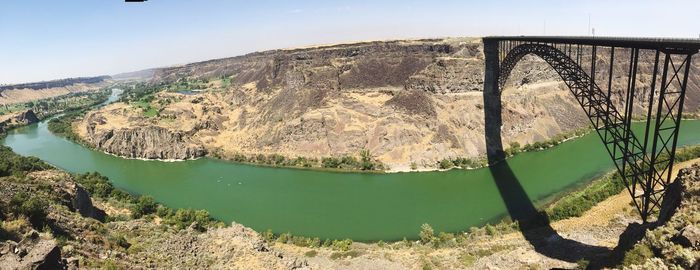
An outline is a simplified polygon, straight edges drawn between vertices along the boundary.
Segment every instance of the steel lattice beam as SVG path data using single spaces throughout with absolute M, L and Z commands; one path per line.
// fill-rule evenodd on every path
M 643 39 L 603 38 L 526 37 L 490 37 L 483 40 L 497 45 L 499 71 L 495 76 L 498 80 L 498 89 L 502 89 L 515 65 L 526 55 L 533 54 L 545 60 L 560 76 L 586 114 L 606 148 L 625 184 L 643 220 L 648 221 L 652 213 L 659 208 L 667 186 L 671 183 L 671 177 L 682 114 L 686 88 L 693 57 L 700 48 L 700 41 Z M 635 98 L 644 97 L 637 85 L 640 57 L 645 61 L 653 61 L 652 78 L 648 96 L 647 113 L 641 114 L 647 118 L 644 133 L 639 136 L 631 128 L 634 115 Z M 604 67 L 607 73 L 607 90 L 601 89 L 596 80 L 596 70 L 599 56 L 609 50 L 609 66 Z M 628 73 L 621 76 L 613 77 L 616 53 L 618 58 L 622 57 Z M 613 89 L 613 81 L 616 77 L 624 80 L 617 83 L 626 85 L 625 89 Z M 622 104 L 615 104 L 613 93 L 623 94 Z M 641 50 L 653 52 L 650 60 L 641 55 Z M 623 50 L 629 51 L 628 58 L 621 54 Z M 588 64 L 589 74 L 584 69 L 583 64 Z

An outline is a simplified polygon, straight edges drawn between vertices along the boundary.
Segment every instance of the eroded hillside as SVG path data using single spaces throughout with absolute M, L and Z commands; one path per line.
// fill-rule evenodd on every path
M 0 85 L 0 105 L 14 104 L 55 97 L 62 96 L 73 93 L 94 92 L 113 83 L 109 76 L 100 76 L 98 77 L 93 77 L 73 78 L 56 80 L 39 82 L 28 83 L 9 85 Z
M 117 103 L 89 114 L 73 127 L 86 141 L 105 151 L 129 157 L 172 159 L 193 158 L 207 153 L 228 159 L 236 155 L 279 154 L 289 157 L 320 157 L 356 155 L 363 149 L 369 150 L 375 158 L 393 169 L 407 169 L 412 165 L 431 168 L 440 160 L 459 157 L 476 158 L 485 152 L 483 113 L 483 52 L 480 38 L 453 39 L 374 42 L 261 52 L 243 56 L 196 63 L 156 71 L 153 82 L 167 88 L 172 85 L 196 82 L 203 92 L 160 91 L 144 103 Z M 522 145 L 547 139 L 562 133 L 586 127 L 589 122 L 558 76 L 546 63 L 534 57 L 526 57 L 514 70 L 503 93 L 504 143 L 518 142 Z M 696 77 L 690 79 L 692 91 L 686 104 L 691 111 L 697 110 L 700 93 Z M 134 142 L 146 147 L 132 148 L 127 142 Z

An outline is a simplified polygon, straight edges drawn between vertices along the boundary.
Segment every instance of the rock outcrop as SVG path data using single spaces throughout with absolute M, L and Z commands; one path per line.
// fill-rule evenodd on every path
M 0 118 L 0 131 L 3 127 L 6 128 L 10 128 L 16 126 L 20 126 L 32 124 L 39 122 L 39 118 L 36 115 L 33 110 L 30 109 L 25 111 L 16 113 L 9 115 L 3 116 L 5 117 Z
M 18 243 L 12 241 L 0 242 L 0 268 L 10 270 L 23 270 L 27 269 L 40 270 L 67 269 L 65 262 L 61 256 L 61 251 L 54 240 L 40 239 L 37 232 L 33 231 L 34 236 L 28 236 Z
M 94 126 L 92 126 L 90 135 L 87 140 L 98 149 L 117 155 L 130 158 L 161 159 L 192 159 L 204 156 L 206 152 L 203 147 L 192 143 L 182 132 L 175 132 L 159 127 L 142 127 L 115 129 L 94 133 Z
M 34 110 L 27 110 L 16 117 L 14 121 L 18 124 L 21 125 L 27 125 L 39 122 L 39 119 L 33 111 Z
M 612 253 L 609 261 L 595 267 L 607 266 L 612 268 L 626 257 L 626 253 L 638 247 L 643 246 L 653 251 L 656 256 L 647 258 L 641 257 L 634 261 L 628 261 L 630 269 L 650 269 L 650 265 L 655 265 L 654 269 L 691 269 L 700 262 L 700 217 L 697 213 L 700 207 L 700 164 L 695 164 L 691 167 L 681 170 L 673 184 L 669 186 L 660 210 L 659 219 L 653 222 L 643 224 L 637 223 L 631 223 L 620 237 L 618 245 Z

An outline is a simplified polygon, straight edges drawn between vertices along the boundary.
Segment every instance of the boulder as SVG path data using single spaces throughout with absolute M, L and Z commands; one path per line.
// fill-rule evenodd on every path
M 21 241 L 24 243 L 15 247 L 13 252 L 0 257 L 0 269 L 30 269 L 41 270 L 66 269 L 64 262 L 62 258 L 60 249 L 54 240 L 37 240 L 35 241 Z
M 71 191 L 68 192 L 73 195 L 71 199 L 72 207 L 75 211 L 82 215 L 82 216 L 89 217 L 102 221 L 104 221 L 105 217 L 105 212 L 100 209 L 96 208 L 93 204 L 89 193 L 81 186 L 77 184 L 70 184 L 73 186 Z

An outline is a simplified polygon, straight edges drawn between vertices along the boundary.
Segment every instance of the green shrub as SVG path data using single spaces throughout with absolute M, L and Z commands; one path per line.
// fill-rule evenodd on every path
M 373 158 L 371 153 L 370 150 L 366 149 L 362 149 L 360 152 L 361 160 L 361 169 L 364 170 L 373 170 L 377 167 L 376 166 L 373 161 Z
M 636 245 L 633 249 L 626 252 L 623 261 L 624 266 L 638 265 L 645 264 L 646 260 L 654 257 L 654 253 L 649 246 L 640 243 Z
M 341 158 L 341 163 L 343 166 L 344 167 L 351 168 L 355 168 L 359 166 L 359 162 L 358 161 L 355 157 L 347 155 L 346 155 Z
M 320 247 L 321 246 L 321 242 L 320 238 L 316 237 L 317 238 L 313 238 L 310 243 L 309 247 L 316 248 Z
M 212 225 L 216 222 L 210 217 L 208 212 L 204 210 L 195 210 L 187 208 L 188 209 L 179 209 L 175 211 L 173 215 L 167 216 L 165 218 L 165 223 L 174 226 L 179 229 L 183 229 L 193 225 L 195 230 L 201 231 L 205 231 L 208 226 Z
M 131 245 L 126 239 L 123 235 L 119 234 L 120 235 L 114 235 L 109 237 L 108 240 L 110 243 L 111 244 L 116 247 L 120 247 L 124 249 L 129 249 L 129 248 Z
M 35 157 L 25 157 L 18 155 L 13 152 L 11 148 L 4 146 L 0 146 L 0 177 L 13 175 L 18 176 L 23 176 L 30 172 L 46 170 L 52 167 L 39 159 Z
M 577 265 L 576 269 L 579 270 L 584 270 L 588 269 L 589 265 L 590 265 L 590 261 L 584 259 L 580 259 L 582 260 L 577 261 Z
M 492 236 L 496 235 L 497 233 L 497 231 L 495 227 L 490 224 L 486 224 L 486 226 L 484 227 L 487 234 L 487 235 Z
M 611 196 L 618 194 L 624 190 L 625 186 L 619 174 L 617 172 L 604 176 L 603 178 L 591 184 L 581 191 L 569 194 L 569 195 L 557 202 L 546 211 L 550 220 L 554 221 L 568 218 L 581 216 L 584 212 L 590 209 L 597 204 Z
M 339 159 L 338 158 L 330 157 L 325 157 L 327 158 L 322 158 L 322 167 L 327 168 L 339 168 L 339 167 L 341 163 Z
M 350 248 L 353 242 L 351 239 L 345 239 L 343 240 L 333 240 L 332 245 L 331 243 L 331 248 L 335 250 L 346 251 L 348 251 Z
M 284 243 L 288 243 L 290 241 L 291 237 L 291 233 L 281 233 L 277 239 L 277 242 Z
M 330 247 L 332 245 L 332 241 L 329 239 L 325 239 L 322 244 L 323 247 Z
M 428 224 L 426 223 L 421 225 L 421 229 L 419 233 L 419 236 L 421 243 L 426 244 L 432 242 L 435 237 L 433 228 Z
M 31 196 L 24 192 L 20 192 L 15 194 L 10 201 L 9 206 L 10 211 L 17 216 L 23 216 L 27 217 L 34 228 L 43 228 L 45 223 L 47 214 L 45 209 L 48 207 L 48 203 L 36 196 Z
M 270 243 L 274 241 L 275 240 L 275 236 L 272 230 L 268 229 L 267 231 L 261 233 L 261 235 L 266 242 Z
M 137 201 L 130 209 L 132 214 L 132 218 L 140 218 L 141 216 L 151 214 L 157 212 L 158 206 L 153 197 L 149 196 L 141 196 Z
M 316 256 L 318 252 L 315 250 L 311 250 L 304 253 L 305 257 L 314 257 Z
M 406 239 L 408 238 L 404 237 L 402 241 L 405 247 L 411 247 L 413 243 L 414 242 L 412 242 Z
M 453 167 L 454 165 L 454 164 L 451 160 L 447 159 L 442 159 L 438 164 L 440 169 L 449 169 Z
M 285 165 L 286 158 L 284 156 L 277 154 L 272 154 L 268 156 L 267 161 L 272 165 L 276 165 L 278 166 Z

